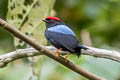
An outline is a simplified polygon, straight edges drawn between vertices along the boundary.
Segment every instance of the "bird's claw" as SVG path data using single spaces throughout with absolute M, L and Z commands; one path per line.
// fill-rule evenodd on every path
M 65 57 L 65 61 L 67 64 L 67 59 L 70 54 L 71 53 L 67 53 L 67 55 Z
M 61 51 L 63 49 L 61 48 L 56 51 L 56 56 L 59 56 L 59 51 Z
M 65 56 L 65 63 L 67 63 L 67 56 Z
M 56 50 L 56 56 L 59 56 L 59 54 Z

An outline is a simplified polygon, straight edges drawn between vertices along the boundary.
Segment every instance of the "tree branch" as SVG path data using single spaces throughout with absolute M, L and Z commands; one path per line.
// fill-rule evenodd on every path
M 33 39 L 27 36 L 18 30 L 14 27 L 10 25 L 5 21 L 1 19 L 0 20 L 0 27 L 1 27 L 5 29 L 18 38 L 24 41 L 40 52 L 41 51 L 43 51 L 45 53 L 43 54 L 51 58 L 65 66 L 75 72 L 91 80 L 106 80 L 89 72 L 85 70 L 74 64 L 68 60 L 67 63 L 66 63 L 64 58 L 60 56 L 58 58 L 55 54 L 54 55 L 52 51 L 46 48 L 42 45 L 37 42 Z M 9 60 L 7 61 L 11 60 L 12 62 L 12 60 L 13 59 L 9 58 L 5 61 Z M 18 56 L 21 57 L 23 57 L 23 55 Z M 20 54 L 15 54 L 18 55 Z M 16 59 L 18 58 L 17 56 Z
M 7 63 L 8 63 L 17 59 L 23 58 L 26 57 L 30 57 L 40 55 L 44 55 L 44 51 L 42 51 L 42 50 L 38 52 L 36 49 L 32 48 L 28 48 L 24 49 L 20 49 L 12 52 L 6 53 L 0 56 L 0 67 L 3 67 L 7 65 Z M 86 47 L 90 49 L 86 50 L 82 50 L 82 54 L 87 55 L 96 56 L 94 57 L 103 58 L 110 59 L 115 61 L 120 62 L 120 53 L 116 51 L 112 50 L 114 51 L 108 50 L 95 48 L 86 46 Z M 57 49 L 55 47 L 51 46 L 46 46 L 47 49 L 52 50 L 55 54 L 55 52 Z M 63 55 L 67 54 L 67 51 L 61 51 L 59 52 L 62 56 Z
M 120 62 L 120 53 L 114 50 L 108 50 L 96 48 L 85 46 L 89 49 L 87 50 L 82 50 L 82 53 L 86 55 L 90 55 L 95 57 L 102 58 L 110 59 L 115 61 Z

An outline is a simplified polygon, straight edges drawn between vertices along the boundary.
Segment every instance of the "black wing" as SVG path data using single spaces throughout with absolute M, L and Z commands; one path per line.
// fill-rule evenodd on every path
M 57 48 L 63 48 L 63 50 L 67 50 L 71 52 L 75 52 L 75 50 L 73 49 L 77 48 L 79 43 L 75 36 L 71 35 L 58 33 L 49 31 L 46 31 L 45 35 L 50 42 Z

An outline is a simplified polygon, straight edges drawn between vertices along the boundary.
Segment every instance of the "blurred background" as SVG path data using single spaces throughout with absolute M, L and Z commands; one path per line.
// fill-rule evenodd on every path
M 14 26 L 21 31 L 27 35 L 33 38 L 39 42 L 44 45 L 50 45 L 47 41 L 44 36 L 45 25 L 44 23 L 39 20 L 44 18 L 49 15 L 58 17 L 66 23 L 75 33 L 78 39 L 82 44 L 95 47 L 97 48 L 101 48 L 120 51 L 120 19 L 120 1 L 118 0 L 55 0 L 20 0 L 22 1 L 16 0 L 0 0 L 0 18 L 4 19 L 5 20 L 10 24 Z M 15 61 L 8 64 L 8 66 L 0 69 L 0 80 L 57 80 L 88 80 L 63 66 L 51 59 L 45 56 L 39 56 L 37 57 L 20 59 Z M 74 55 L 70 55 L 68 59 L 77 65 L 91 72 L 108 80 L 120 80 L 120 63 L 111 60 L 98 58 L 90 56 L 84 55 L 82 55 L 79 59 L 78 57 Z M 0 28 L 0 53 L 1 55 L 18 49 L 25 48 L 26 48 L 26 44 L 22 41 L 18 39 L 13 37 L 11 34 L 4 30 Z

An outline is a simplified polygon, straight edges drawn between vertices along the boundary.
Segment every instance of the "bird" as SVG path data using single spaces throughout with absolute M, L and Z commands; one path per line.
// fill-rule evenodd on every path
M 47 17 L 46 18 L 41 21 L 44 21 L 46 24 L 45 34 L 44 32 L 46 39 L 47 37 L 48 43 L 49 41 L 52 45 L 58 49 L 56 52 L 56 56 L 59 56 L 59 53 L 58 53 L 61 49 L 62 51 L 66 51 L 70 52 L 66 54 L 68 55 L 65 56 L 65 62 L 67 62 L 67 57 L 68 57 L 70 53 L 77 55 L 79 57 L 81 54 L 81 49 L 87 50 L 88 48 L 80 44 L 78 40 L 75 35 L 75 33 L 71 30 L 73 29 L 71 29 L 66 25 L 65 25 L 63 21 L 56 17 L 49 16 Z

